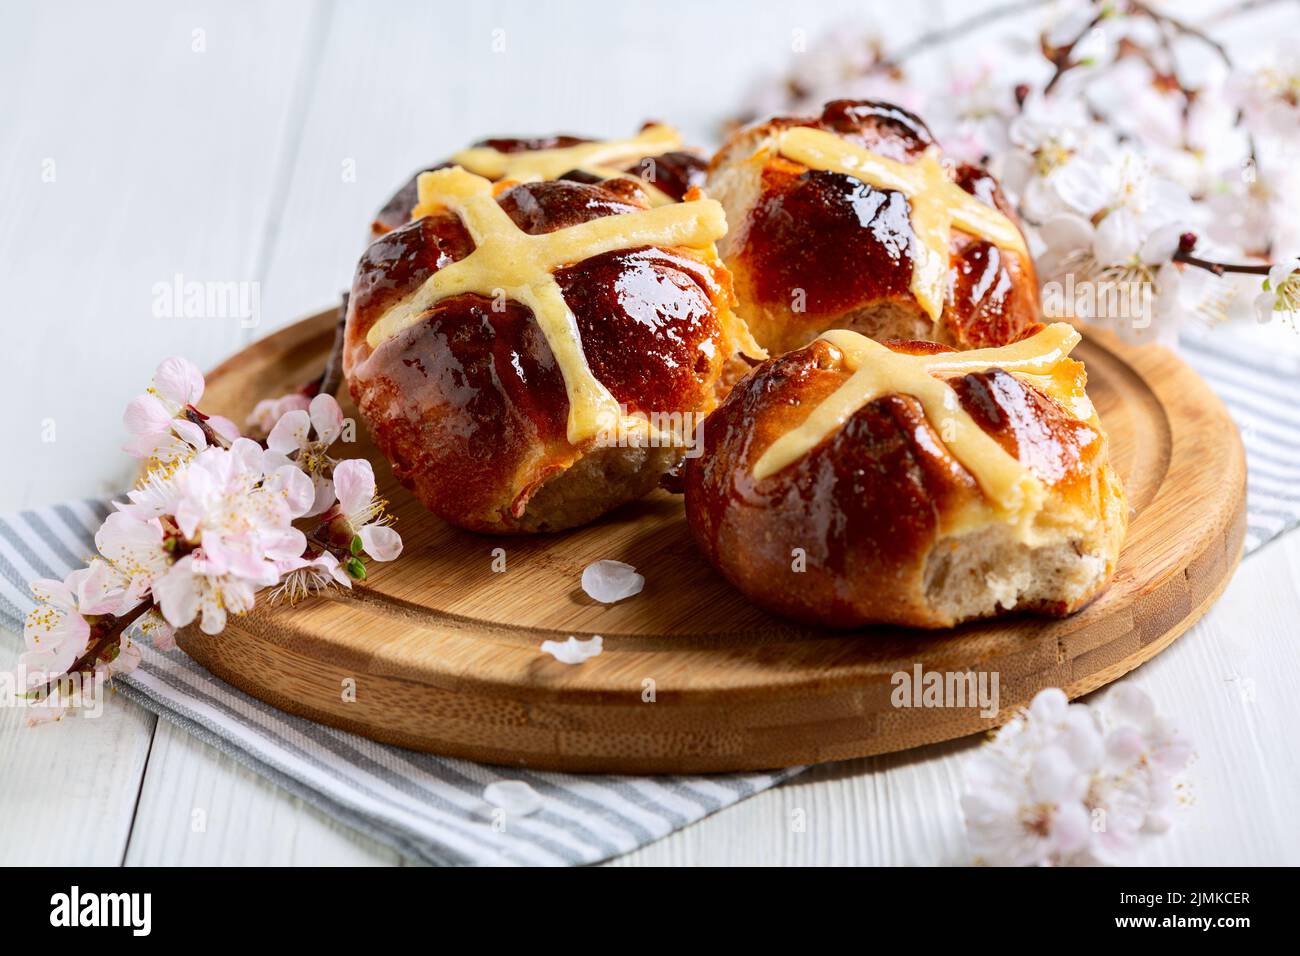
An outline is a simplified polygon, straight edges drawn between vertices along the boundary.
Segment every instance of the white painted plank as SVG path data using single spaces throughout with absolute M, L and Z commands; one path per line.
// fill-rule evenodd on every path
M 15 336 L 0 354 L 0 402 L 12 415 L 6 435 L 12 459 L 24 464 L 0 474 L 0 509 L 120 490 L 130 473 L 130 462 L 121 452 L 120 409 L 146 384 L 158 359 L 177 351 L 208 365 L 224 357 L 245 338 L 238 315 L 192 318 L 154 316 L 155 285 L 174 280 L 257 282 L 264 262 L 264 232 L 283 189 L 275 176 L 283 139 L 293 134 L 296 85 L 311 47 L 315 8 L 305 2 L 175 5 L 157 0 L 125 10 L 96 2 L 6 6 L 3 34 L 5 96 L 0 98 L 0 209 L 0 283 Z
M 298 865 L 395 865 L 401 861 L 397 854 L 335 821 L 164 720 L 158 726 L 126 860 L 127 865 L 236 865 L 275 866 Z
M 0 865 L 119 865 L 125 851 L 138 791 L 156 718 L 140 707 L 114 694 L 99 718 L 70 718 L 51 724 L 28 728 L 26 711 L 16 707 L 0 707 Z M 10 670 L 16 663 L 20 644 L 16 637 L 0 631 L 0 670 Z

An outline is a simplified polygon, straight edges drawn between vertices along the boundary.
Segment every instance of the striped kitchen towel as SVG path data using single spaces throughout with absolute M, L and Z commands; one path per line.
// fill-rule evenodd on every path
M 388 746 L 279 712 L 211 676 L 179 651 L 161 653 L 145 647 L 142 666 L 118 683 L 122 693 L 339 819 L 416 860 L 439 864 L 572 864 L 593 862 L 626 853 L 799 772 L 677 777 L 579 776 L 483 766 Z M 1186 339 L 1183 352 L 1227 404 L 1241 428 L 1248 457 L 1248 553 L 1300 522 L 1300 361 L 1278 358 L 1256 348 L 1238 347 L 1224 334 Z M 36 577 L 62 577 L 92 552 L 93 533 L 109 508 L 101 501 L 81 501 L 0 518 L 0 625 L 17 634 L 32 603 L 27 582 Z M 544 805 L 533 815 L 507 818 L 502 829 L 482 793 L 490 782 L 522 779 L 541 795 Z
M 1248 554 L 1300 523 L 1300 333 L 1295 343 L 1260 336 L 1243 340 L 1228 328 L 1184 334 L 1180 340 L 1180 352 L 1225 403 L 1240 430 L 1247 457 L 1247 531 L 1244 550 Z M 1270 346 L 1275 343 L 1294 346 L 1285 350 Z

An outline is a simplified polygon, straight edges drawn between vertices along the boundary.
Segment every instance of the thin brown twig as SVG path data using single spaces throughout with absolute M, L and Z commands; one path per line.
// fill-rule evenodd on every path
M 1199 257 L 1180 250 L 1173 254 L 1173 261 L 1196 267 L 1210 272 L 1218 276 L 1222 276 L 1226 274 L 1267 275 L 1272 265 L 1267 263 L 1260 264 L 1221 263 Z
M 988 9 L 944 27 L 925 33 L 901 47 L 892 55 L 881 58 L 872 68 L 888 70 L 897 67 L 907 59 L 954 39 L 967 36 L 972 31 L 992 24 L 1001 20 L 1045 6 L 1053 0 L 1015 0 L 1001 6 Z
M 184 410 L 184 418 L 200 427 L 209 446 L 224 448 L 229 448 L 229 442 L 217 433 L 208 422 L 209 417 L 192 405 L 187 405 Z
M 1227 6 L 1206 18 L 1203 22 L 1208 23 L 1215 23 L 1253 12 L 1276 4 L 1283 0 L 1243 0 L 1243 2 Z M 1296 0 L 1285 0 L 1285 2 L 1294 3 Z
M 1159 26 L 1166 26 L 1176 32 L 1196 39 L 1210 47 L 1229 68 L 1233 67 L 1232 60 L 1225 46 L 1201 29 L 1177 18 L 1156 10 L 1143 0 L 1129 0 L 1129 10 L 1146 16 Z
M 1078 66 L 1078 62 L 1071 62 L 1071 56 L 1076 48 L 1101 21 L 1107 14 L 1103 7 L 1074 38 L 1061 47 L 1047 47 L 1044 33 L 1043 51 L 1053 66 L 1053 72 L 1043 89 L 1044 96 L 1053 90 L 1060 79 L 1070 70 Z
M 349 292 L 343 292 L 336 319 L 335 336 L 321 376 L 303 390 L 308 394 L 314 396 L 320 394 L 335 395 L 342 383 L 343 373 L 343 357 L 346 321 L 349 301 Z

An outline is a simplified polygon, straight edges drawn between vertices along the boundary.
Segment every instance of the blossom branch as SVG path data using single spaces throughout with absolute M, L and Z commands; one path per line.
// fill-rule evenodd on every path
M 159 648 L 171 647 L 176 630 L 194 625 L 210 636 L 223 632 L 230 616 L 252 611 L 258 595 L 271 588 L 271 600 L 283 594 L 292 602 L 334 587 L 349 588 L 367 575 L 364 560 L 393 561 L 403 546 L 377 490 L 372 466 L 364 459 L 335 460 L 329 452 L 346 428 L 342 411 L 334 397 L 322 394 L 277 416 L 264 445 L 239 434 L 233 423 L 198 408 L 205 386 L 200 370 L 182 357 L 163 360 L 148 391 L 131 402 L 124 420 L 133 437 L 125 449 L 146 463 L 141 478 L 95 534 L 96 556 L 61 580 L 43 579 L 32 583 L 38 603 L 23 625 L 27 652 L 19 659 L 23 685 L 41 683 L 29 696 L 50 697 L 68 675 L 87 673 L 124 674 L 140 662 L 138 648 L 124 636 L 132 625 L 154 612 L 140 627 Z M 315 519 L 311 538 L 303 531 Z

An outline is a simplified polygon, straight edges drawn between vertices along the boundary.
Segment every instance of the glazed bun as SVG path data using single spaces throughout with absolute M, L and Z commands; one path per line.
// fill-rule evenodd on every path
M 844 628 L 878 622 L 935 629 L 1017 610 L 1062 616 L 1079 608 L 1099 592 L 1114 571 L 1128 516 L 1122 486 L 1108 459 L 1107 439 L 1086 395 L 1083 364 L 1064 357 L 1079 336 L 1068 325 L 1058 323 L 1011 347 L 960 353 L 926 342 L 878 344 L 852 333 L 834 331 L 804 347 L 766 362 L 741 381 L 705 424 L 702 456 L 687 461 L 684 476 L 687 518 L 695 541 L 708 559 L 730 582 L 760 606 L 798 621 Z
M 600 141 L 569 135 L 524 138 L 496 137 L 482 140 L 446 161 L 415 173 L 385 204 L 371 225 L 372 239 L 408 223 L 417 201 L 417 181 L 421 173 L 458 165 L 494 180 L 508 174 L 513 179 L 562 179 L 592 184 L 625 175 L 642 181 L 652 202 L 681 201 L 690 189 L 702 186 L 706 177 L 707 161 L 683 147 L 677 131 L 666 124 L 646 123 L 635 137 L 617 141 Z M 529 176 L 519 174 L 525 167 L 510 168 L 513 160 L 532 164 Z
M 921 119 L 896 106 L 878 102 L 843 100 L 828 103 L 819 117 L 778 117 L 737 131 L 712 160 L 705 190 L 724 205 L 731 230 L 718 247 L 733 276 L 742 314 L 759 344 L 774 354 L 805 345 L 823 331 L 838 328 L 858 331 L 875 339 L 917 339 L 940 342 L 961 349 L 1002 345 L 1017 340 L 1040 320 L 1037 281 L 1012 210 L 994 179 L 976 166 L 941 164 L 936 141 Z M 851 150 L 845 168 L 863 169 L 861 162 L 886 167 L 867 179 L 887 185 L 900 173 L 923 184 L 916 193 L 869 183 L 819 162 L 842 146 Z M 950 214 L 952 224 L 927 246 L 917 240 L 918 201 L 924 213 Z M 933 296 L 917 298 L 917 261 L 930 264 Z
M 578 525 L 651 490 L 681 458 L 681 445 L 618 432 L 594 433 L 590 423 L 672 415 L 701 417 L 716 406 L 723 377 L 745 333 L 732 314 L 730 282 L 711 245 L 722 230 L 720 207 L 690 194 L 687 202 L 650 209 L 644 191 L 626 179 L 593 184 L 564 181 L 491 184 L 458 168 L 424 175 L 416 219 L 373 241 L 358 264 L 347 316 L 344 367 L 352 396 L 368 428 L 400 479 L 433 513 L 462 528 L 489 533 L 552 531 Z M 534 236 L 569 242 L 603 228 L 593 246 L 539 250 Z M 549 271 L 537 264 L 548 255 L 559 258 Z M 659 235 L 676 237 L 672 243 L 654 244 Z

